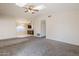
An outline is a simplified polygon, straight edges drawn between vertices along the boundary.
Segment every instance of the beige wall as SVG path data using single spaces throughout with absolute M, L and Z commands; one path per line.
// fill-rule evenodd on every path
M 46 22 L 46 38 L 49 39 L 60 41 L 72 44 L 79 45 L 79 11 L 77 10 L 64 10 L 66 11 L 62 11 L 58 13 L 54 13 L 52 17 L 47 19 Z
M 16 24 L 15 19 L 7 17 L 4 17 L 0 18 L 0 40 L 3 39 L 11 38 L 15 38 L 16 36 Z

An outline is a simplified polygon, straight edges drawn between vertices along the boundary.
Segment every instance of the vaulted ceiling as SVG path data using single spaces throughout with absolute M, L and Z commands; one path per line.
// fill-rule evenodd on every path
M 34 14 L 26 13 L 25 14 L 24 9 L 18 6 L 14 3 L 0 3 L 0 15 L 7 15 L 15 17 L 25 18 L 32 19 L 38 18 L 42 16 L 47 15 L 51 13 L 55 13 L 68 10 L 68 9 L 73 10 L 77 10 L 78 12 L 79 8 L 79 4 L 77 3 L 73 4 L 75 3 L 69 3 L 71 4 L 65 3 L 28 3 L 27 5 L 31 4 L 32 5 L 44 5 L 46 8 L 42 10 L 41 10 L 38 12 Z

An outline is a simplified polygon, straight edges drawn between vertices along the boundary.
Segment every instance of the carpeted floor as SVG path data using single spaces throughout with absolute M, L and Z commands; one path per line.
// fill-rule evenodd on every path
M 26 40 L 19 43 L 10 45 L 4 47 L 0 47 L 0 55 L 3 56 L 79 56 L 79 46 L 72 45 L 60 42 L 56 41 L 43 38 L 30 37 L 28 38 L 22 38 L 17 40 Z M 2 41 L 4 44 L 6 43 Z M 15 40 L 14 38 L 15 42 L 17 39 Z

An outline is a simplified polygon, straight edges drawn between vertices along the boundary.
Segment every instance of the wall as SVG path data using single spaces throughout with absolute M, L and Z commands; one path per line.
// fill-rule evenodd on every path
M 52 14 L 52 17 L 51 18 L 47 18 L 46 21 L 46 38 L 48 39 L 55 40 L 68 43 L 72 44 L 79 45 L 79 11 L 77 10 L 73 10 L 67 9 L 69 10 L 62 11 Z
M 0 17 L 0 40 L 3 39 L 11 38 L 15 38 L 16 36 L 16 24 L 15 19 L 7 17 Z

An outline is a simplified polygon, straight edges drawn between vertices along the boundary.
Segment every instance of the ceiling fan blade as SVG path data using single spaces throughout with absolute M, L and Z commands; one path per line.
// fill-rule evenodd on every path
M 34 9 L 32 10 L 37 11 L 38 11 L 40 10 Z

